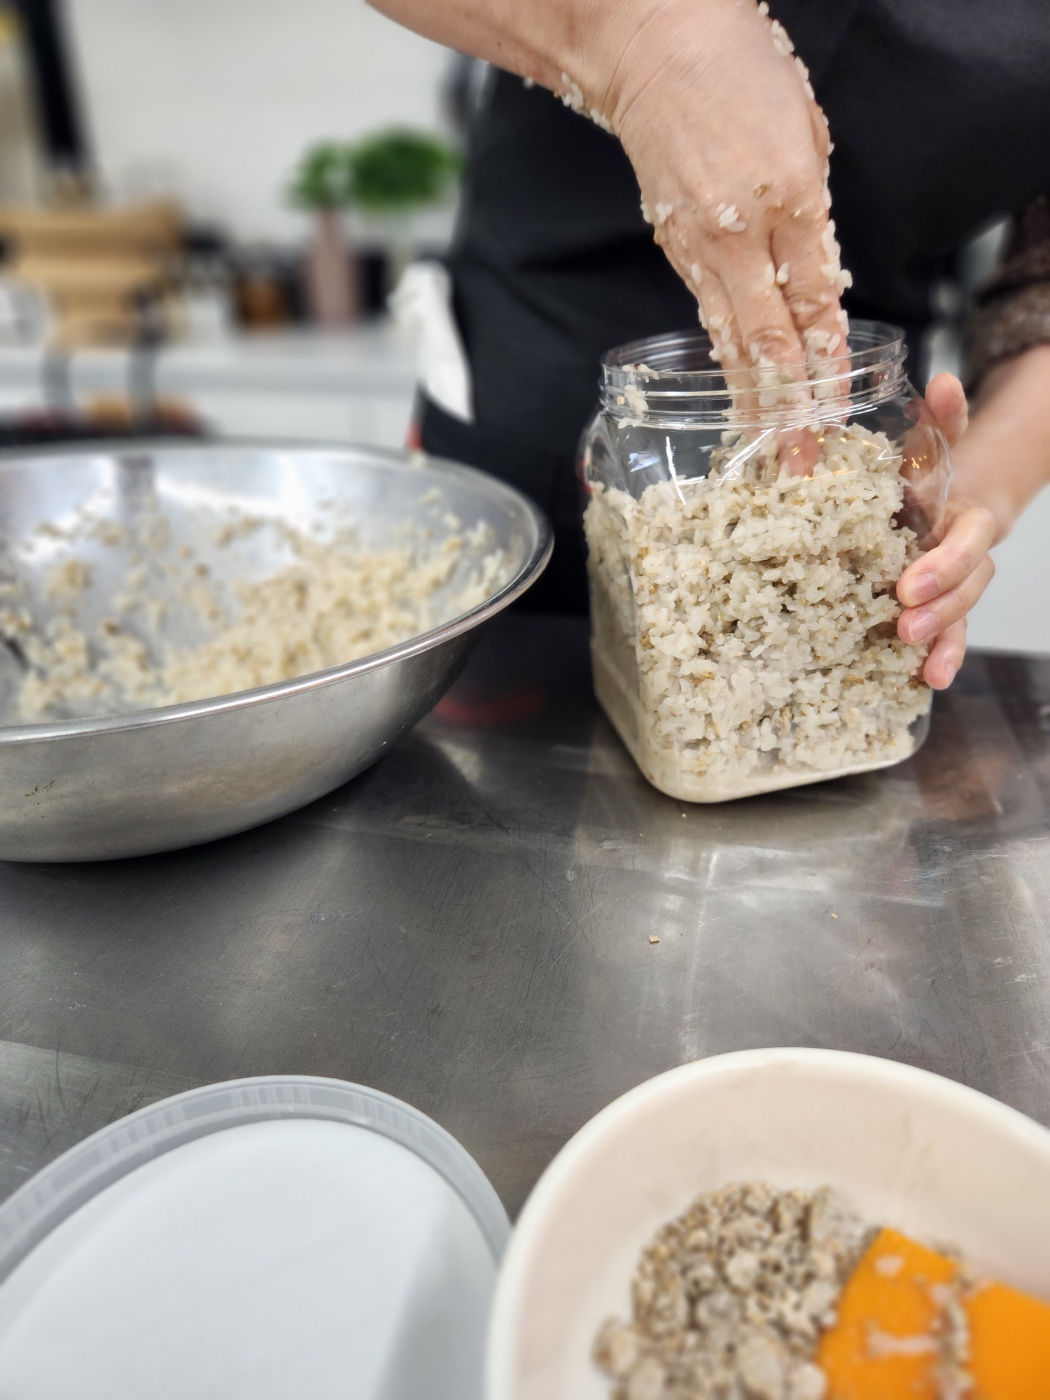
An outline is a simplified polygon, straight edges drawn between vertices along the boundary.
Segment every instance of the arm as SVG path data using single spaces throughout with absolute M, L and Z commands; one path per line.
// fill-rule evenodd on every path
M 368 0 L 373 7 L 404 26 L 457 51 L 478 57 L 560 93 L 566 89 L 562 76 L 568 69 L 589 94 L 601 95 L 608 82 L 604 76 L 613 64 L 613 55 L 608 51 L 622 14 L 629 6 L 617 0 L 550 0 L 537 3 L 526 0 L 444 0 L 439 5 L 430 0 Z
M 983 504 L 995 520 L 995 543 L 1004 538 L 1030 502 L 1050 481 L 1050 344 L 1037 345 L 1008 360 L 997 363 L 982 379 L 971 422 L 955 453 L 955 479 L 957 492 Z
M 442 0 L 371 0 L 378 10 L 433 39 L 490 61 L 550 88 L 619 137 L 638 176 L 645 213 L 671 263 L 697 296 L 719 352 L 728 367 L 801 366 L 812 355 L 833 352 L 843 327 L 838 297 L 847 275 L 841 274 L 826 193 L 828 142 L 826 122 L 786 35 L 752 0 Z
M 956 455 L 959 490 L 988 505 L 997 521 L 997 540 L 1007 533 L 1020 513 L 1050 478 L 1050 200 L 1045 196 L 1030 203 L 1017 218 L 1003 263 L 982 293 L 968 333 L 968 380 L 976 387 L 974 420 Z
M 949 375 L 938 376 L 927 389 L 927 402 L 953 447 L 955 473 L 943 543 L 905 571 L 898 585 L 898 597 L 905 606 L 898 623 L 899 634 L 907 641 L 934 639 L 925 668 L 926 680 L 937 689 L 950 684 L 965 650 L 965 616 L 992 577 L 993 568 L 984 551 L 1004 537 L 1028 504 L 1050 480 L 1050 203 L 1043 197 L 1028 207 L 1018 220 L 1005 261 L 983 295 L 971 327 L 968 350 L 970 379 L 978 382 L 970 422 L 960 381 Z
M 949 686 L 963 659 L 966 635 L 965 615 L 980 597 L 995 571 L 986 550 L 1006 536 L 1026 506 L 1050 480 L 1050 345 L 1040 345 L 998 364 L 985 375 L 968 427 L 965 399 L 959 381 L 948 375 L 937 376 L 927 391 L 927 401 L 953 446 L 954 473 L 944 542 L 908 568 L 897 586 L 898 599 L 907 605 L 898 622 L 898 632 L 905 641 L 934 640 L 923 673 L 935 690 Z

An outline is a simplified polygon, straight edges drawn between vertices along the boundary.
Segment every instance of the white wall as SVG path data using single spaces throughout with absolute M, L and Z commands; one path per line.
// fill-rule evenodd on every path
M 968 628 L 970 644 L 975 647 L 1012 651 L 1036 651 L 1050 655 L 1050 565 L 1047 542 L 1050 537 L 1050 491 L 1048 487 L 1029 508 L 1006 541 L 993 552 L 997 571 L 986 593 L 970 614 Z
M 286 238 L 302 228 L 302 217 L 282 204 L 282 189 L 301 152 L 310 142 L 331 137 L 352 138 L 371 128 L 395 122 L 432 127 L 439 122 L 439 83 L 449 56 L 446 51 L 402 29 L 365 6 L 364 0 L 66 0 L 66 11 L 90 136 L 100 170 L 111 192 L 120 197 L 159 192 L 175 193 L 196 218 L 220 221 L 243 238 Z
M 1050 487 L 1029 507 L 1009 537 L 992 552 L 997 571 L 988 589 L 968 617 L 968 644 L 975 648 L 1012 651 L 1033 651 L 1050 655 L 1050 568 L 1047 561 L 1047 541 L 1050 537 Z M 960 373 L 960 346 L 956 331 L 934 332 L 929 348 L 931 355 L 928 378 L 942 371 Z M 971 286 L 991 269 L 1002 241 L 1002 224 L 971 245 L 969 256 L 974 270 Z

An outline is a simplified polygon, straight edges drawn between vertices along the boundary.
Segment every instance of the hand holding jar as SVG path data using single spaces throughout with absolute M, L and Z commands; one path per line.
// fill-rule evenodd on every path
M 928 643 L 929 651 L 923 669 L 923 677 L 933 690 L 949 687 L 962 662 L 966 641 L 966 614 L 978 600 L 995 572 L 988 551 L 998 535 L 995 518 L 987 507 L 962 495 L 952 494 L 945 505 L 943 539 L 903 572 L 897 586 L 897 598 L 905 607 L 898 620 L 898 635 L 908 643 Z M 926 408 L 953 450 L 960 441 L 968 425 L 968 406 L 961 383 L 953 374 L 938 374 L 927 387 Z
M 933 386 L 931 408 L 904 378 L 902 333 L 886 324 L 857 322 L 850 331 L 848 353 L 800 385 L 807 394 L 763 409 L 737 392 L 699 332 L 634 342 L 609 353 L 603 362 L 602 403 L 581 441 L 580 467 L 589 498 L 584 519 L 589 548 L 593 669 L 597 696 L 644 774 L 660 789 L 685 801 L 720 801 L 885 766 L 912 755 L 927 732 L 931 695 L 921 673 L 930 660 L 924 644 L 909 641 L 894 587 L 931 571 L 942 590 L 959 564 L 958 540 L 983 521 L 983 511 L 960 508 L 950 537 L 944 533 L 950 473 L 945 431 L 960 427 L 962 398 L 957 382 Z M 784 468 L 784 448 L 808 433 L 817 455 L 810 471 L 799 475 Z

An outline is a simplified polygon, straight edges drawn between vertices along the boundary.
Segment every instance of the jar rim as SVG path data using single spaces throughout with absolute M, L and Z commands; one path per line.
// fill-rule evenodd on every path
M 666 420 L 744 425 L 738 400 L 748 391 L 755 398 L 749 370 L 724 370 L 712 359 L 712 341 L 704 331 L 690 329 L 632 341 L 608 351 L 601 360 L 601 395 L 603 406 L 619 418 Z M 851 411 L 878 403 L 899 393 L 904 382 L 904 330 L 888 322 L 853 320 L 847 338 L 848 352 L 806 370 L 793 387 L 808 397 L 807 417 L 841 416 L 843 407 Z M 754 411 L 755 426 L 799 417 L 798 404 L 781 403 Z

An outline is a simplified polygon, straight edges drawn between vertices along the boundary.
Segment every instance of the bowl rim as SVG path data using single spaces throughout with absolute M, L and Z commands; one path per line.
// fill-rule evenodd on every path
M 519 598 L 545 570 L 553 550 L 553 530 L 545 514 L 522 492 L 483 470 L 424 452 L 354 443 L 332 443 L 291 439 L 226 437 L 216 442 L 170 438 L 102 441 L 0 452 L 0 480 L 5 466 L 93 456 L 124 457 L 161 452 L 170 459 L 202 450 L 227 456 L 248 450 L 292 452 L 313 456 L 363 456 L 412 473 L 436 470 L 436 477 L 464 479 L 480 486 L 483 492 L 514 504 L 532 526 L 536 537 L 530 551 L 512 577 L 485 602 L 401 643 L 350 662 L 287 680 L 215 697 L 115 715 L 17 725 L 0 725 L 0 747 L 142 729 L 255 706 L 278 698 L 317 690 L 345 679 L 421 654 L 480 626 Z
M 511 1344 L 520 1322 L 522 1292 L 531 1263 L 535 1221 L 542 1220 L 579 1168 L 604 1141 L 633 1116 L 639 1106 L 677 1090 L 683 1084 L 747 1072 L 758 1073 L 796 1069 L 821 1071 L 862 1086 L 873 1081 L 907 1094 L 932 1095 L 953 1104 L 979 1126 L 1040 1147 L 1050 1161 L 1050 1128 L 987 1093 L 928 1069 L 864 1052 L 800 1046 L 743 1049 L 705 1057 L 675 1066 L 627 1090 L 586 1121 L 556 1153 L 532 1189 L 514 1226 L 498 1277 L 490 1317 L 486 1356 L 486 1400 L 508 1400 L 515 1392 L 511 1367 Z

